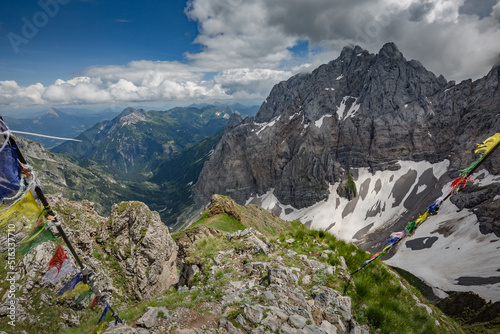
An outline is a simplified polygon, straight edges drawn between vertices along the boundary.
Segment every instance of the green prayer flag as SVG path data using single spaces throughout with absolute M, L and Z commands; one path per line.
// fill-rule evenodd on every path
M 87 299 L 91 298 L 90 297 L 93 293 L 92 289 L 88 289 L 88 290 L 82 293 L 76 298 L 74 302 L 75 304 L 79 304 Z
M 475 161 L 472 163 L 466 168 L 462 170 L 460 170 L 462 176 L 464 176 L 471 172 L 471 171 L 483 161 L 485 156 L 483 155 L 476 161 Z
M 21 255 L 25 255 L 38 245 L 43 243 L 47 241 L 55 239 L 55 238 L 51 230 L 46 228 L 46 223 L 33 229 L 32 233 L 26 237 L 19 243 L 17 252 Z
M 413 221 L 408 223 L 405 229 L 407 233 L 408 234 L 412 234 L 415 230 L 417 226 L 416 221 Z

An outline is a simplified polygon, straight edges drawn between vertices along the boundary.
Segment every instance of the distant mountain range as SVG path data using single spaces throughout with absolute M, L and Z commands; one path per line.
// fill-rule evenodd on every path
M 151 172 L 162 162 L 172 158 L 187 148 L 194 145 L 203 139 L 217 134 L 223 127 L 234 111 L 227 107 L 221 108 L 213 106 L 206 106 L 200 109 L 193 107 L 179 107 L 164 111 L 146 111 L 139 109 L 127 108 L 119 115 L 110 121 L 100 122 L 78 136 L 81 142 L 66 142 L 52 149 L 53 152 L 66 154 L 81 158 L 85 158 L 105 164 L 127 175 L 126 177 L 140 177 L 147 178 L 152 176 Z
M 35 118 L 15 118 L 7 116 L 3 117 L 11 130 L 29 132 L 45 135 L 68 138 L 74 138 L 97 123 L 102 121 L 111 119 L 117 115 L 117 112 L 108 111 L 100 113 L 87 113 L 80 110 L 80 114 L 71 114 L 72 110 L 66 110 L 70 112 L 65 112 L 59 109 L 51 108 L 42 115 Z M 57 145 L 61 144 L 61 140 L 23 134 L 27 138 L 35 141 L 41 143 L 44 147 L 49 149 Z
M 103 199 L 100 208 L 106 213 L 112 203 L 125 200 L 139 200 L 145 202 L 151 209 L 159 211 L 164 222 L 169 225 L 175 224 L 180 213 L 192 204 L 191 188 L 196 182 L 203 165 L 220 138 L 226 122 L 235 118 L 240 119 L 242 113 L 226 106 L 219 107 L 208 105 L 200 108 L 192 107 L 179 107 L 164 111 L 147 111 L 140 109 L 126 108 L 122 113 L 111 120 L 98 123 L 78 136 L 81 142 L 66 142 L 52 149 L 54 153 L 65 154 L 67 160 L 80 167 L 87 168 L 96 172 L 102 171 L 112 179 L 111 184 L 104 186 L 105 190 L 114 184 L 121 185 L 122 189 L 110 189 L 109 194 Z M 86 198 L 86 193 L 92 191 L 92 187 L 84 189 L 80 186 L 80 191 L 65 192 L 65 196 L 72 199 Z

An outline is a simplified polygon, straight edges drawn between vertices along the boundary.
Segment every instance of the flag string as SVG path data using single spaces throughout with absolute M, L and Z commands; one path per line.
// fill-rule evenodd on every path
M 0 161 L 0 196 L 1 204 L 6 204 L 0 207 L 0 229 L 8 224 L 13 224 L 11 217 L 16 213 L 21 213 L 14 218 L 23 217 L 23 221 L 31 221 L 36 220 L 36 225 L 26 237 L 20 242 L 17 253 L 23 255 L 27 254 L 38 245 L 55 238 L 51 229 L 55 229 L 66 245 L 80 269 L 78 273 L 73 276 L 59 292 L 62 298 L 77 297 L 74 302 L 80 303 L 95 294 L 91 309 L 97 304 L 106 306 L 99 322 L 100 328 L 109 308 L 116 322 L 122 322 L 119 316 L 111 307 L 109 297 L 102 292 L 97 285 L 95 275 L 91 269 L 84 265 L 67 236 L 56 213 L 49 204 L 31 168 L 27 163 L 20 150 L 15 140 L 1 116 L 0 117 L 0 136 L 5 138 L 0 148 L 0 153 L 3 157 Z M 59 243 L 54 254 L 48 265 L 48 271 L 41 280 L 45 282 L 50 281 L 54 283 L 67 274 L 78 269 L 72 265 Z M 32 190 L 36 195 L 37 199 L 41 202 L 43 209 L 38 206 L 33 195 Z M 14 196 L 6 197 L 14 193 Z
M 426 208 L 425 212 L 414 221 L 408 222 L 404 230 L 400 232 L 396 232 L 392 233 L 381 251 L 374 254 L 367 260 L 361 263 L 360 267 L 353 272 L 349 274 L 348 281 L 343 293 L 345 294 L 354 275 L 362 270 L 370 263 L 382 257 L 401 241 L 405 238 L 413 235 L 418 227 L 432 215 L 437 215 L 440 205 L 444 202 L 453 194 L 464 188 L 469 183 L 473 183 L 470 177 L 478 168 L 500 145 L 500 133 L 496 133 L 496 134 L 486 139 L 483 143 L 479 144 L 477 149 L 473 152 L 481 154 L 478 160 L 474 161 L 466 168 L 460 171 L 460 176 L 454 180 L 452 182 L 449 188 L 444 194 L 434 201 L 431 205 Z

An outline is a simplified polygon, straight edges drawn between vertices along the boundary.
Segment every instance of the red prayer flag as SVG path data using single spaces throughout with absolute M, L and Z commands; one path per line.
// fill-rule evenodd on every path
M 48 266 L 49 270 L 54 267 L 56 267 L 58 271 L 59 272 L 63 263 L 67 258 L 67 257 L 61 245 L 59 244 L 58 244 L 55 252 L 51 260 L 49 261 Z
M 464 186 L 461 188 L 465 188 L 466 184 L 469 182 L 474 183 L 474 181 L 472 181 L 470 177 L 466 178 L 464 178 L 461 176 L 460 176 L 452 182 L 451 187 L 454 189 L 459 187 L 460 186 Z
M 97 305 L 99 298 L 99 296 L 95 296 L 95 298 L 93 300 L 91 304 L 90 311 Z

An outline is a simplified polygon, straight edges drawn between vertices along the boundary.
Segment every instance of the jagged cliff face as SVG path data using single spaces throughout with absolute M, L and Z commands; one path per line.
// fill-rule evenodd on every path
M 356 241 L 369 251 L 375 252 L 384 244 L 390 231 L 402 230 L 407 222 L 414 219 L 446 189 L 459 171 L 478 158 L 474 154 L 475 145 L 499 131 L 500 67 L 493 68 L 485 77 L 475 81 L 468 80 L 455 84 L 426 70 L 417 60 L 407 61 L 393 44 L 386 44 L 378 54 L 371 54 L 358 47 L 344 49 L 339 58 L 314 70 L 311 74 L 300 74 L 275 86 L 254 119 L 248 117 L 239 125 L 227 131 L 202 171 L 194 191 L 195 203 L 203 206 L 214 192 L 229 195 L 239 203 L 255 203 L 288 220 L 299 219 L 311 227 L 328 230 L 346 240 Z M 500 292 L 488 277 L 499 278 L 491 253 L 495 250 L 494 243 L 500 235 L 500 200 L 500 153 L 491 156 L 476 174 L 476 184 L 471 185 L 466 195 L 454 197 L 443 206 L 442 214 L 431 218 L 412 241 L 400 247 L 401 256 L 393 259 L 393 264 L 400 266 L 425 279 L 432 285 L 447 290 L 474 290 L 485 298 L 500 299 Z M 359 195 L 348 200 L 345 185 L 350 174 L 353 178 Z M 469 262 L 470 266 L 445 265 L 457 256 Z M 416 268 L 421 263 L 433 264 L 425 275 Z M 457 243 L 468 244 L 461 254 Z M 420 250 L 433 248 L 426 253 Z M 479 269 L 477 259 L 482 259 Z
M 338 59 L 321 66 L 310 74 L 300 74 L 275 86 L 254 119 L 247 119 L 242 124 L 226 134 L 201 174 L 195 193 L 198 203 L 206 203 L 212 193 L 227 193 L 241 203 L 251 197 L 272 190 L 281 203 L 302 209 L 328 197 L 328 185 L 341 180 L 350 168 L 369 167 L 371 171 L 397 169 L 396 161 L 401 160 L 438 162 L 449 158 L 451 169 L 461 168 L 472 160 L 472 149 L 474 144 L 499 128 L 500 122 L 497 109 L 500 98 L 498 86 L 500 68 L 493 69 L 486 77 L 475 82 L 465 81 L 457 85 L 429 72 L 416 60 L 407 61 L 393 44 L 386 44 L 376 56 L 358 47 L 344 49 Z M 490 163 L 491 172 L 500 172 L 499 163 Z M 499 162 L 500 158 L 494 157 L 494 161 Z

